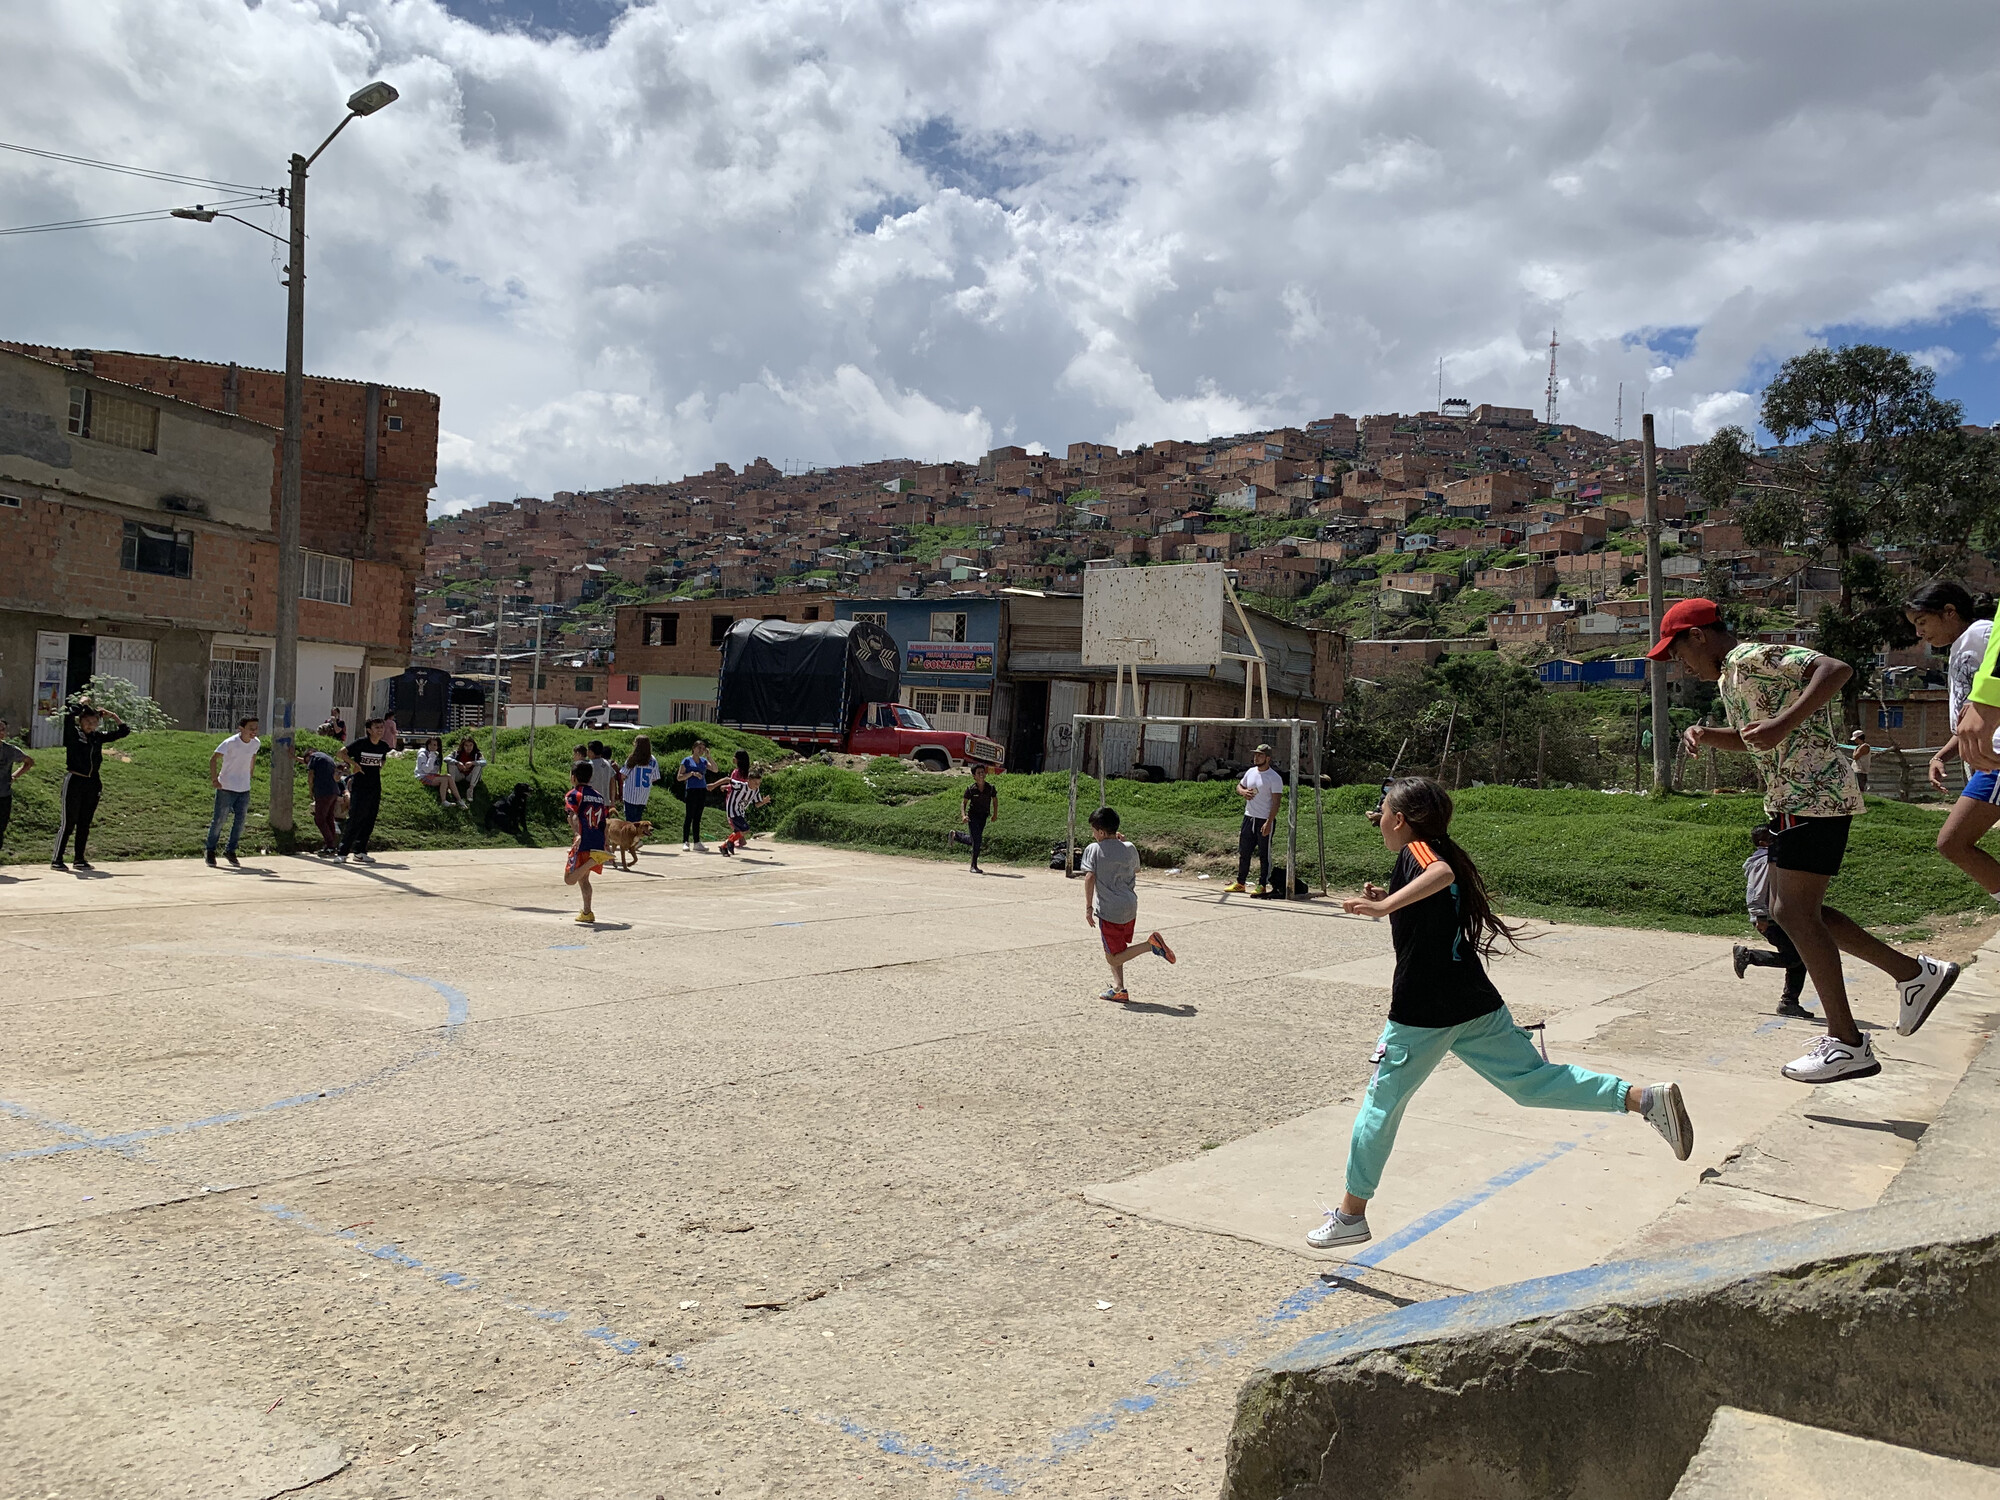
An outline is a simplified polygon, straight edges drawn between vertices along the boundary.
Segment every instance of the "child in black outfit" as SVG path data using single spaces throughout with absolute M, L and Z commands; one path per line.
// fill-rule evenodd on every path
M 1770 916 L 1768 858 L 1772 834 L 1768 826 L 1759 826 L 1753 834 L 1753 854 L 1743 863 L 1746 881 L 1746 909 L 1759 933 L 1772 943 L 1775 951 L 1736 944 L 1732 953 L 1734 972 L 1740 981 L 1747 967 L 1779 967 L 1785 970 L 1785 986 L 1775 1013 L 1790 1018 L 1817 1020 L 1817 1016 L 1802 1005 L 1800 998 L 1808 970 L 1801 955 L 1780 926 Z

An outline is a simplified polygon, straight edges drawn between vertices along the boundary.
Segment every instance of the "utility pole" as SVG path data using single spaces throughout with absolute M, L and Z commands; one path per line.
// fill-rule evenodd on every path
M 531 674 L 531 712 L 528 760 L 530 771 L 534 769 L 535 738 L 538 719 L 540 669 L 541 665 L 542 635 L 544 615 L 537 605 L 533 663 Z
M 488 765 L 497 763 L 497 735 L 501 714 L 501 649 L 504 621 L 505 593 L 500 591 L 496 596 L 496 618 L 493 630 L 493 703 L 489 736 Z
M 303 350 L 306 229 L 306 185 L 308 170 L 351 120 L 374 113 L 398 98 L 396 89 L 377 80 L 350 95 L 345 116 L 309 157 L 295 153 L 290 157 L 288 261 L 286 266 L 287 308 L 279 510 L 277 536 L 276 616 L 272 692 L 273 763 L 271 769 L 269 827 L 288 834 L 294 827 L 294 795 L 298 625 L 298 608 L 302 568 L 301 523 L 303 392 Z M 202 218 L 201 211 L 178 216 Z
M 1614 426 L 1614 440 L 1622 443 L 1622 382 L 1618 383 L 1616 414 Z
M 1647 412 L 1642 418 L 1642 465 L 1645 513 L 1645 536 L 1651 639 L 1658 641 L 1665 611 L 1658 484 L 1653 415 Z M 1648 664 L 1653 726 L 1654 789 L 1662 793 L 1671 787 L 1670 736 L 1666 677 L 1668 662 L 1655 661 Z
M 307 158 L 295 152 L 290 159 L 286 358 L 283 387 L 284 422 L 282 438 L 272 702 L 273 757 L 270 782 L 269 826 L 276 832 L 289 833 L 294 827 L 295 703 L 297 684 L 298 607 L 301 577 L 301 525 L 305 247 Z

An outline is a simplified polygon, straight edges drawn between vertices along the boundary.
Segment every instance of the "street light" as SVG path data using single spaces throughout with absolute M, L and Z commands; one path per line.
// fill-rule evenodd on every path
M 282 454 L 278 538 L 278 568 L 272 716 L 273 761 L 271 766 L 269 827 L 286 833 L 293 829 L 295 713 L 300 575 L 303 396 L 303 348 L 305 257 L 305 187 L 308 169 L 352 119 L 373 114 L 399 98 L 397 90 L 379 79 L 354 92 L 347 100 L 347 114 L 309 157 L 293 154 L 290 159 L 290 229 L 285 283 L 288 289 Z M 172 211 L 173 217 L 208 223 L 219 217 L 237 217 L 198 205 Z

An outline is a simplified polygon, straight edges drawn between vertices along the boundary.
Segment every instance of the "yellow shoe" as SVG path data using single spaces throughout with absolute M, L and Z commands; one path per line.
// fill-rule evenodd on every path
M 1259 897 L 1267 896 L 1269 888 L 1263 884 L 1259 884 L 1255 889 L 1254 896 Z
M 594 924 L 595 919 L 593 911 L 582 911 L 574 920 L 580 924 Z
M 1242 882 L 1233 882 L 1224 888 L 1226 893 L 1245 893 L 1247 888 Z

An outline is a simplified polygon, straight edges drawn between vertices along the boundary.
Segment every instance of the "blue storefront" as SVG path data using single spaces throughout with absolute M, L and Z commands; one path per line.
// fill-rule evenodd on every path
M 902 702 L 923 714 L 936 728 L 992 734 L 993 701 L 1001 625 L 1001 604 L 997 599 L 941 599 L 839 600 L 835 602 L 835 619 L 869 619 L 889 630 L 902 655 Z

